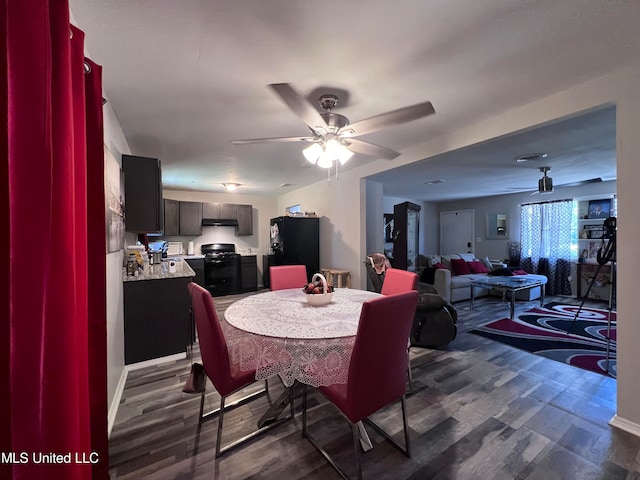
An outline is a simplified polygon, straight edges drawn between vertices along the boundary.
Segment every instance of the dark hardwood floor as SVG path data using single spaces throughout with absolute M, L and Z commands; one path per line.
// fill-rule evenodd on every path
M 370 431 L 375 448 L 362 456 L 365 479 L 492 479 L 542 479 L 640 479 L 640 438 L 607 425 L 616 410 L 616 380 L 539 357 L 469 333 L 476 326 L 508 315 L 508 308 L 497 298 L 477 300 L 472 313 L 466 301 L 455 304 L 460 316 L 458 337 L 446 348 L 435 350 L 412 348 L 414 392 L 407 400 L 413 455 L 409 460 L 375 433 Z M 217 419 L 206 422 L 197 434 L 198 395 L 183 394 L 181 390 L 191 367 L 187 359 L 130 372 L 110 440 L 111 479 L 279 479 L 329 479 L 340 478 L 318 453 L 301 435 L 301 415 L 216 461 L 214 455 Z M 349 424 L 316 392 L 312 397 L 309 414 L 310 430 L 349 472 L 354 470 Z M 225 441 L 251 431 L 270 400 L 264 397 L 225 416 Z M 386 408 L 373 417 L 402 440 L 402 425 L 399 405 Z M 219 313 L 240 296 L 215 298 Z M 219 398 L 210 386 L 204 407 L 215 408 Z M 278 379 L 271 379 L 271 398 L 276 398 L 283 388 Z M 517 312 L 535 306 L 538 302 L 518 302 Z M 545 300 L 576 303 L 575 299 L 552 298 Z

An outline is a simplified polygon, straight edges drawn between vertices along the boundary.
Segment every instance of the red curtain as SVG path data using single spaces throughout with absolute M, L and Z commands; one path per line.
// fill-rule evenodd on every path
M 0 238 L 0 255 L 4 256 L 2 304 L 0 393 L 1 478 L 30 479 L 108 479 L 106 384 L 106 362 L 105 253 L 90 263 L 91 283 L 89 279 L 88 245 L 102 245 L 105 241 L 105 227 L 102 107 L 100 68 L 91 62 L 85 74 L 83 32 L 70 26 L 67 1 L 19 0 L 0 0 L 5 48 L 2 77 L 3 133 L 0 146 L 3 150 L 0 209 L 7 226 Z

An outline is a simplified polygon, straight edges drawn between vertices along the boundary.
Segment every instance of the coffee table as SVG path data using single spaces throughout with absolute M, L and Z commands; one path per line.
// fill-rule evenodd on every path
M 495 289 L 501 291 L 504 299 L 505 295 L 509 293 L 510 299 L 510 318 L 513 319 L 515 314 L 515 292 L 522 290 L 527 290 L 535 287 L 540 286 L 540 305 L 544 304 L 544 284 L 540 279 L 528 278 L 525 276 L 508 276 L 490 277 L 474 279 L 471 282 L 470 309 L 473 310 L 474 302 L 474 287 L 490 289 Z

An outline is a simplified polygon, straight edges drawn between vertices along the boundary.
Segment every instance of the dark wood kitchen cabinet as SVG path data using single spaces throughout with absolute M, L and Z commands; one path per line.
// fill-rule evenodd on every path
M 123 283 L 124 299 L 124 319 L 125 361 L 126 365 L 186 352 L 191 331 L 189 310 L 190 302 L 187 287 L 192 277 L 181 277 L 152 280 L 128 281 Z
M 213 203 L 204 203 L 202 207 L 202 218 L 209 222 L 220 220 L 229 221 L 235 221 L 236 233 L 237 236 L 248 235 L 253 235 L 253 205 Z M 230 222 L 227 226 L 232 224 Z
M 243 255 L 241 258 L 241 284 L 242 292 L 256 291 L 258 287 L 258 280 L 257 259 L 256 255 Z
M 236 229 L 236 235 L 253 235 L 253 209 L 252 205 L 245 205 L 237 204 L 237 217 L 238 225 Z
M 203 217 L 212 220 L 237 220 L 237 204 L 209 203 L 204 203 L 203 206 Z
M 161 163 L 158 159 L 127 155 L 122 155 L 122 167 L 125 178 L 125 231 L 137 233 L 162 233 L 164 220 L 163 209 Z
M 179 235 L 179 221 L 180 215 L 179 202 L 175 200 L 164 199 L 164 227 L 163 232 L 165 236 L 175 236 Z
M 168 199 L 164 199 L 164 230 L 163 232 L 165 236 L 198 236 L 202 234 L 202 203 L 198 202 L 185 202 Z
M 185 260 L 194 271 L 196 276 L 193 279 L 194 282 L 203 287 L 205 287 L 205 271 L 204 258 L 185 258 Z

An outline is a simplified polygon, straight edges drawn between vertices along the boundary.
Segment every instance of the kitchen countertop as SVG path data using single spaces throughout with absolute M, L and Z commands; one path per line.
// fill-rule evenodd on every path
M 176 265 L 176 269 L 175 273 L 169 273 L 169 262 L 163 262 L 159 264 L 147 265 L 146 269 L 139 273 L 137 277 L 126 275 L 126 268 L 123 268 L 122 278 L 123 282 L 149 280 L 159 280 L 171 278 L 194 277 L 197 275 L 196 274 L 186 261 L 179 260 Z M 190 256 L 190 258 L 194 258 L 196 256 Z

